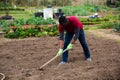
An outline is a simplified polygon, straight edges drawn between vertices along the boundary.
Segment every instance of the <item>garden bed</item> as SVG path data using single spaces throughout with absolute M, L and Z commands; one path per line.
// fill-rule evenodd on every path
M 95 35 L 90 34 L 86 34 L 86 38 L 89 46 L 90 48 L 92 58 L 92 62 L 89 62 L 85 61 L 85 57 L 84 56 L 83 51 L 78 41 L 75 43 L 78 43 L 74 45 L 73 50 L 70 50 L 69 59 L 69 60 L 68 64 L 62 66 L 58 66 L 58 64 L 61 60 L 61 57 L 59 57 L 55 60 L 46 66 L 45 66 L 43 71 L 38 70 L 41 65 L 42 65 L 50 59 L 55 56 L 58 50 L 58 37 L 46 37 L 36 38 L 34 37 L 22 39 L 8 39 L 2 38 L 0 42 L 0 65 L 0 69 L 1 73 L 4 73 L 6 77 L 6 80 L 64 80 L 80 80 L 78 79 L 85 80 L 119 80 L 120 78 L 119 74 L 120 72 L 120 66 L 119 68 L 120 62 L 120 54 L 119 56 L 120 50 L 120 46 L 117 42 L 107 38 L 95 37 Z

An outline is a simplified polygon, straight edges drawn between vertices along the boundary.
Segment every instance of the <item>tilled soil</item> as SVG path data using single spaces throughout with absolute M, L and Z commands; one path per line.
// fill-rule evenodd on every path
M 13 39 L 14 40 L 7 39 L 3 39 L 7 41 L 0 42 L 0 73 L 4 73 L 6 77 L 6 79 L 4 80 L 120 80 L 120 44 L 112 40 L 111 40 L 93 36 L 95 35 L 90 34 L 86 34 L 86 39 L 88 43 L 91 53 L 92 58 L 92 62 L 87 62 L 85 59 L 83 51 L 81 46 L 78 41 L 77 41 L 72 50 L 69 51 L 69 60 L 67 64 L 63 65 L 58 65 L 61 60 L 61 57 L 59 57 L 44 67 L 43 70 L 39 70 L 39 67 L 55 56 L 58 50 L 58 37 L 49 37 L 33 38 L 19 39 L 21 40 Z

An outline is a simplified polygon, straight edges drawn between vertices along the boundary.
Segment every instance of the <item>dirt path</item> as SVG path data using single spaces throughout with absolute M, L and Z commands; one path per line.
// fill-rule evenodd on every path
M 0 41 L 0 72 L 5 74 L 6 76 L 6 80 L 120 80 L 120 54 L 120 46 L 116 41 L 99 37 L 95 37 L 94 35 L 90 34 L 86 34 L 86 37 L 88 44 L 89 45 L 92 57 L 92 62 L 89 62 L 85 61 L 85 59 L 81 46 L 80 46 L 78 41 L 77 40 L 77 44 L 74 45 L 73 50 L 71 50 L 69 56 L 69 63 L 63 66 L 58 66 L 58 64 L 61 60 L 61 57 L 59 57 L 51 63 L 45 67 L 43 71 L 39 71 L 38 68 L 43 64 L 56 55 L 58 48 L 58 42 L 57 37 L 51 37 L 33 38 L 29 38 L 20 40 L 12 39 L 14 40 L 9 39 L 5 39 L 1 38 Z
M 87 31 L 94 35 L 98 37 L 105 38 L 105 39 L 114 40 L 120 43 L 120 33 L 117 33 L 115 32 L 111 29 L 100 29 L 96 30 L 89 30 Z

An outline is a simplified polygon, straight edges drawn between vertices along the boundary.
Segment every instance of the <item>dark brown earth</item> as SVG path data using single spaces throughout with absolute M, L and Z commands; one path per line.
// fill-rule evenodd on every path
M 14 40 L 6 39 L 0 39 L 1 40 L 0 45 L 0 73 L 4 73 L 6 77 L 6 79 L 4 80 L 120 80 L 120 44 L 116 41 L 109 39 L 108 39 L 101 37 L 97 37 L 94 35 L 87 33 L 86 36 L 87 41 L 90 49 L 92 58 L 92 62 L 89 62 L 85 61 L 85 59 L 82 48 L 78 41 L 76 43 L 73 48 L 73 50 L 71 50 L 70 49 L 69 60 L 68 64 L 60 66 L 60 65 L 57 64 L 61 61 L 61 57 L 59 57 L 52 62 L 46 66 L 45 66 L 43 70 L 38 70 L 38 68 L 44 64 L 46 62 L 55 56 L 58 50 L 58 37 L 49 37 L 33 38 L 19 39 L 21 40 L 13 39 Z

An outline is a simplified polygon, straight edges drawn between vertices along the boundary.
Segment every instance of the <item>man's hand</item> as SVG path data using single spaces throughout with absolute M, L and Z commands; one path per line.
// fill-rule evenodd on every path
M 62 54 L 63 50 L 64 49 L 59 49 L 58 54 L 57 52 L 57 56 L 60 56 Z
M 73 45 L 73 44 L 70 43 L 67 47 L 67 51 L 68 50 L 72 49 Z

